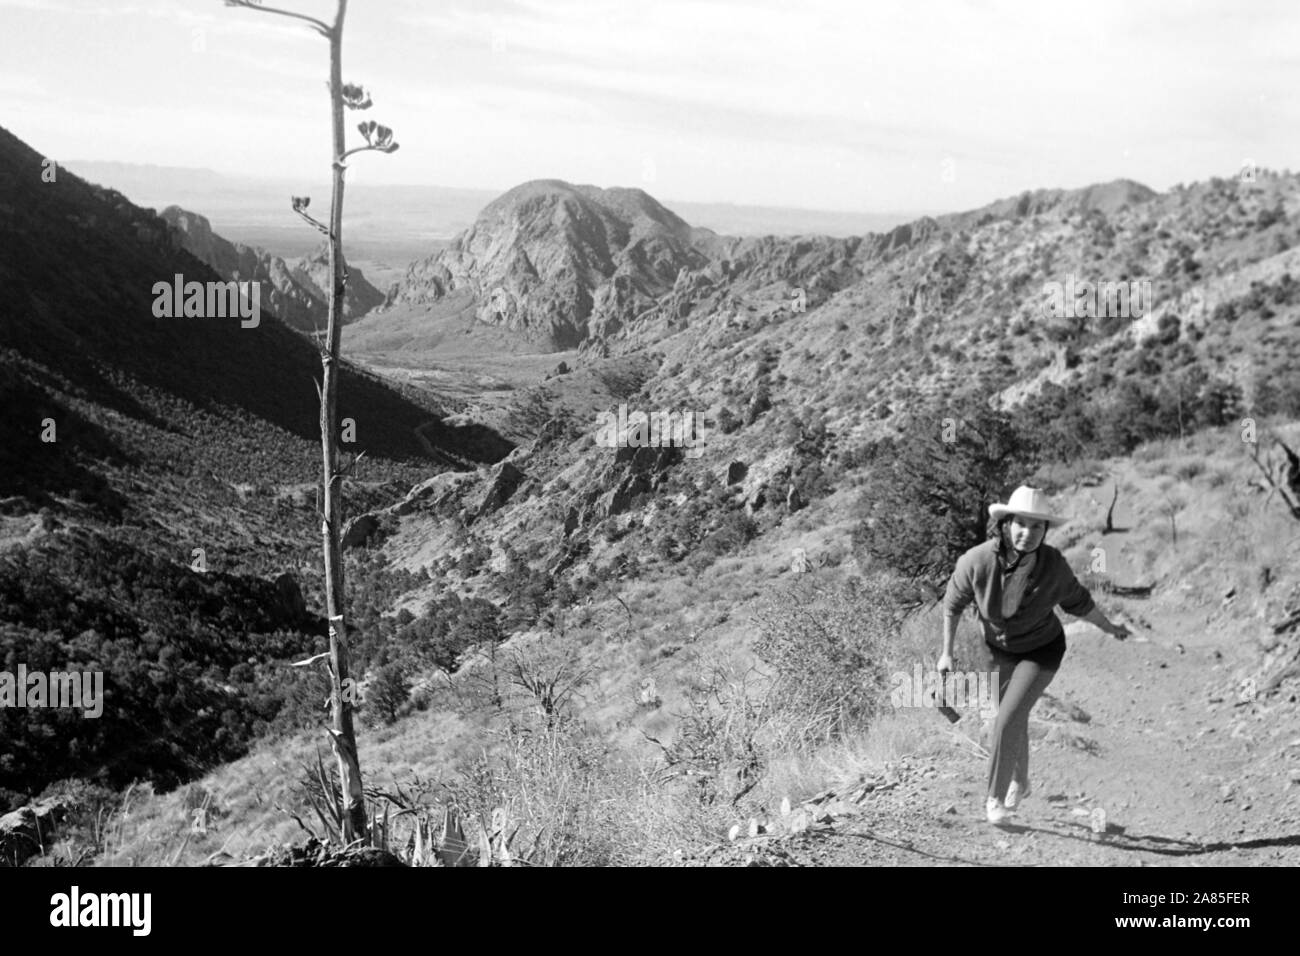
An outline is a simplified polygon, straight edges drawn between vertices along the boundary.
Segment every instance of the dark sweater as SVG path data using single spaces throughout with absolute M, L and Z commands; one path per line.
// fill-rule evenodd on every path
M 1053 610 L 1058 603 L 1068 614 L 1083 617 L 1095 607 L 1091 594 L 1076 578 L 1068 563 L 1058 550 L 1046 544 L 1040 545 L 1036 553 L 1037 563 L 1031 574 L 1021 603 L 1015 614 L 1004 620 L 1001 612 L 1004 571 L 998 559 L 996 539 L 991 539 L 967 551 L 959 558 L 947 586 L 944 602 L 945 613 L 957 617 L 973 600 L 978 608 L 986 642 L 1002 649 L 1016 653 L 1023 653 L 1049 644 L 1064 632 Z

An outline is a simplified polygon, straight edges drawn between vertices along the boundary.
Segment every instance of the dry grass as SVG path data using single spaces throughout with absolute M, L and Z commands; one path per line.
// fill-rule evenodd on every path
M 953 755 L 960 744 L 928 710 L 867 709 L 862 720 L 827 735 L 825 722 L 808 718 L 819 698 L 774 695 L 773 671 L 755 653 L 774 621 L 760 612 L 773 588 L 797 584 L 830 593 L 856 569 L 853 562 L 818 568 L 798 580 L 789 571 L 791 549 L 802 546 L 812 558 L 845 536 L 810 518 L 806 531 L 784 526 L 737 555 L 723 557 L 697 576 L 684 572 L 632 582 L 571 616 L 569 630 L 519 640 L 520 649 L 542 642 L 593 673 L 562 723 L 529 726 L 525 712 L 494 713 L 478 699 L 440 690 L 425 711 L 414 712 L 385 731 L 362 728 L 359 741 L 368 784 L 384 787 L 418 777 L 480 809 L 504 806 L 538 863 L 644 864 L 663 861 L 675 851 L 723 840 L 729 825 L 848 780 L 875 773 L 903 755 Z M 1278 533 L 1286 514 L 1261 494 L 1240 494 L 1238 480 L 1250 474 L 1238 440 L 1226 433 L 1200 436 L 1186 448 L 1171 440 L 1144 446 L 1133 461 L 1085 462 L 1050 476 L 1064 485 L 1057 502 L 1071 514 L 1092 514 L 1099 489 L 1076 484 L 1083 475 L 1105 471 L 1123 486 L 1113 536 L 1085 527 L 1072 543 L 1076 567 L 1097 545 L 1107 550 L 1107 578 L 1121 584 L 1191 582 L 1200 588 L 1254 593 L 1260 567 L 1286 568 L 1295 551 L 1294 534 Z M 192 790 L 157 797 L 139 789 L 107 823 L 103 863 L 193 865 L 221 850 L 239 859 L 301 836 L 287 814 L 297 768 L 323 744 L 317 735 L 307 735 L 262 745 L 254 755 L 215 771 Z M 940 649 L 941 612 L 934 606 L 890 625 L 876 649 L 886 674 L 934 662 Z M 807 635 L 848 632 L 848 624 L 871 619 L 827 605 L 814 610 L 806 633 L 786 620 L 784 636 L 806 650 Z M 978 628 L 968 615 L 959 624 L 956 655 L 959 668 L 977 670 L 988 663 Z M 213 810 L 206 833 L 191 833 L 195 800 L 202 798 Z M 638 688 L 647 677 L 658 683 L 658 706 L 637 702 Z M 1162 506 L 1181 499 L 1176 549 Z M 826 668 L 806 660 L 791 669 L 815 674 Z M 672 761 L 648 736 L 673 752 Z

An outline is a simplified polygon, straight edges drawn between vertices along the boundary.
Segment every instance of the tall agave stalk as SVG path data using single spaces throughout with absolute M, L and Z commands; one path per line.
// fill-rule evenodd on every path
M 329 89 L 332 124 L 332 196 L 328 227 L 308 214 L 309 197 L 291 197 L 293 211 L 327 237 L 330 274 L 328 325 L 321 348 L 323 375 L 319 384 L 323 479 L 322 530 L 330 645 L 328 658 L 331 682 L 331 745 L 337 760 L 342 788 L 341 829 L 344 844 L 365 838 L 367 831 L 366 809 L 352 717 L 353 697 L 343 691 L 349 684 L 348 638 L 344 610 L 344 573 L 340 544 L 342 480 L 350 469 L 338 468 L 338 399 L 342 315 L 347 277 L 342 241 L 345 159 L 354 153 L 370 150 L 389 153 L 397 149 L 391 129 L 369 121 L 358 125 L 367 145 L 346 150 L 343 121 L 344 109 L 367 110 L 373 103 L 363 87 L 342 83 L 341 48 L 347 0 L 339 0 L 332 25 L 296 12 L 266 6 L 256 0 L 225 0 L 226 5 L 303 20 L 330 42 L 330 74 Z

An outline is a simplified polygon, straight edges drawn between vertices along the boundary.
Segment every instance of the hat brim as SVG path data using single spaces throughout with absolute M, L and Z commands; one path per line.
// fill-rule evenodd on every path
M 1067 520 L 1064 516 L 1037 512 L 1031 512 L 1012 509 L 1003 504 L 991 504 L 988 509 L 993 520 L 999 520 L 1008 515 L 1017 515 L 1025 517 L 1044 520 L 1053 525 L 1063 524 Z

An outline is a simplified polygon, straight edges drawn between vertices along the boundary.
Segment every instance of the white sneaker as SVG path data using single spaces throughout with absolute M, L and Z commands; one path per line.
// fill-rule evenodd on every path
M 1005 806 L 1009 809 L 1015 809 L 1023 799 L 1031 795 L 1032 790 L 1028 782 L 1022 787 L 1013 779 L 1008 789 L 1005 801 Z
M 1012 813 L 1003 802 L 994 797 L 988 797 L 986 804 L 986 811 L 988 822 L 992 824 L 1000 824 L 1006 822 L 1012 815 Z

